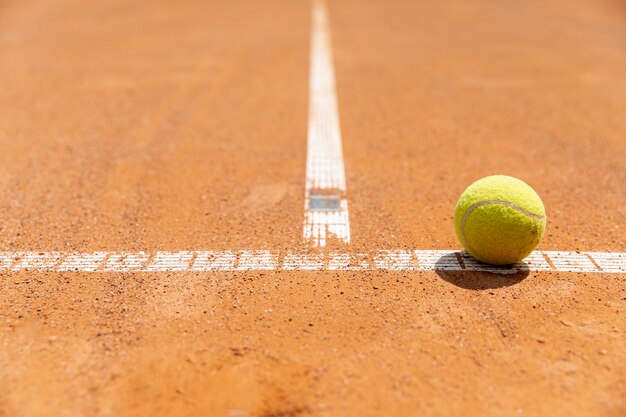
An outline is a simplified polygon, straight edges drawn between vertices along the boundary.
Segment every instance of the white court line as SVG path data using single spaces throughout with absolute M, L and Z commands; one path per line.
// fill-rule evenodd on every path
M 350 243 L 350 232 L 348 210 L 348 203 L 346 197 L 346 184 L 335 82 L 329 26 L 325 3 L 321 0 L 313 0 L 310 65 L 309 113 L 308 129 L 305 195 L 305 211 L 303 233 L 304 240 L 312 246 L 324 247 L 329 239 L 334 238 L 345 243 Z
M 439 250 L 380 250 L 372 252 L 351 253 L 338 251 L 299 251 L 253 250 L 199 251 L 189 250 L 185 251 L 93 252 L 0 252 L 0 272 L 5 274 L 29 271 L 56 272 L 128 273 L 141 272 L 153 272 L 286 271 L 371 271 L 376 270 L 399 271 L 473 271 L 500 274 L 514 274 L 527 271 L 548 271 L 578 273 L 602 273 L 626 275 L 626 252 L 581 252 L 559 251 L 535 251 L 523 262 L 508 266 L 494 266 L 479 262 L 463 251 Z

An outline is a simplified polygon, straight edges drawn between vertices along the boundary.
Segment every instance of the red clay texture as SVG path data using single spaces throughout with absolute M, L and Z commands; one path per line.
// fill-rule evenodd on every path
M 23 272 L 0 275 L 0 416 L 224 416 L 228 417 L 371 416 L 626 416 L 626 283 L 624 274 L 535 272 L 506 276 L 464 271 L 291 271 L 120 273 Z M 311 2 L 285 0 L 145 1 L 9 0 L 0 4 L 0 251 L 301 249 L 307 133 Z M 480 177 L 499 173 L 519 177 L 536 189 L 547 209 L 547 228 L 540 250 L 626 251 L 626 82 L 626 6 L 612 0 L 496 1 L 333 0 L 328 2 L 353 241 L 340 250 L 415 249 L 461 249 L 454 232 L 454 206 L 465 187 Z

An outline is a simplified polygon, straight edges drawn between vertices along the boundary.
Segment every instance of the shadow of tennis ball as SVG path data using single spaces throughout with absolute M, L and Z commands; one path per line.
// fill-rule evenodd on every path
M 509 267 L 495 266 L 478 262 L 481 268 L 486 270 L 455 270 L 450 268 L 450 265 L 458 264 L 457 253 L 451 253 L 443 256 L 435 263 L 435 271 L 440 278 L 458 287 L 471 290 L 480 290 L 500 288 L 514 285 L 519 283 L 525 279 L 529 274 L 529 267 L 525 262 L 521 262 Z

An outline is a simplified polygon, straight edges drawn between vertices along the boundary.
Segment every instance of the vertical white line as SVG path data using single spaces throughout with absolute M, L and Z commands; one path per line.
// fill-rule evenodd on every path
M 309 119 L 308 128 L 306 182 L 305 189 L 305 212 L 303 238 L 313 246 L 325 246 L 328 239 L 334 238 L 344 243 L 350 243 L 350 234 L 345 175 L 334 73 L 329 26 L 324 0 L 314 0 L 312 14 L 311 50 L 310 63 Z

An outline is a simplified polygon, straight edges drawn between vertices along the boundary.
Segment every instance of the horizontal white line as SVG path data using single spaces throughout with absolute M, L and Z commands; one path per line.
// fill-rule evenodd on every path
M 525 271 L 549 271 L 583 273 L 605 273 L 626 274 L 626 252 L 535 251 L 523 262 L 508 266 L 494 266 L 479 262 L 463 251 L 437 250 L 382 250 L 371 252 L 350 253 L 343 251 L 318 251 L 314 250 L 296 251 L 258 250 L 189 251 L 89 252 L 76 252 L 66 253 L 54 251 L 48 252 L 25 251 L 17 252 L 0 252 L 0 272 L 42 271 L 48 272 L 171 272 L 234 271 L 359 271 L 378 270 L 401 271 L 427 271 L 432 270 L 455 271 L 475 271 L 502 274 L 514 274 Z

